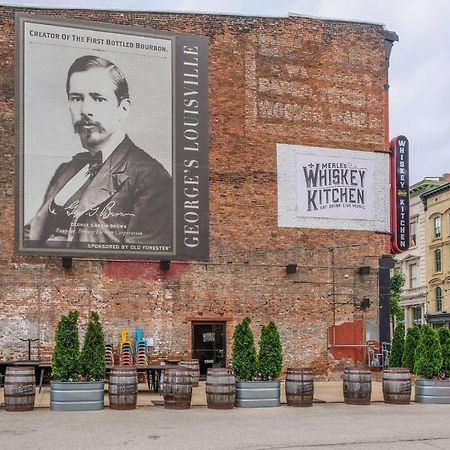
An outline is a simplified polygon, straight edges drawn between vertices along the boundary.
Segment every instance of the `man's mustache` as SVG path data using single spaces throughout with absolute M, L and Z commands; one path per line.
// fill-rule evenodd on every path
M 74 124 L 74 129 L 75 133 L 79 133 L 87 131 L 83 128 L 85 127 L 94 127 L 98 129 L 99 131 L 103 130 L 103 128 L 100 123 L 86 119 L 81 119 Z

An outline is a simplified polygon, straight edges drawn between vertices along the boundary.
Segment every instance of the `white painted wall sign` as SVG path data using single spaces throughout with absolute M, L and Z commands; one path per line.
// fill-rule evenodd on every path
M 277 144 L 278 173 L 278 226 L 283 227 L 293 227 L 347 229 L 380 231 L 389 232 L 389 154 L 359 151 Z

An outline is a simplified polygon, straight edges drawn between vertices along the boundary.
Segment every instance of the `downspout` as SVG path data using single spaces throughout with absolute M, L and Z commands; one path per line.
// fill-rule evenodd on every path
M 391 249 L 391 236 L 387 236 L 386 243 L 386 255 L 382 256 L 379 261 L 379 336 L 380 342 L 390 342 L 390 270 L 394 264 L 390 257 Z M 384 151 L 390 153 L 389 118 L 389 68 L 391 52 L 394 42 L 400 41 L 398 36 L 394 31 L 384 30 L 384 37 L 385 62 L 384 73 L 384 127 L 385 131 L 384 142 Z
M 395 42 L 400 40 L 398 36 L 394 31 L 385 30 L 384 33 L 385 64 L 384 71 L 384 128 L 385 132 L 384 141 L 384 150 L 388 153 L 390 148 L 389 123 L 389 69 L 390 57 L 394 41 Z

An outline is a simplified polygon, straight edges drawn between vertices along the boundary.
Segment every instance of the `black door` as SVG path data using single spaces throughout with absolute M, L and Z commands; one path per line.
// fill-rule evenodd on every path
M 192 350 L 193 358 L 199 360 L 200 372 L 201 375 L 206 375 L 208 367 L 225 367 L 226 363 L 226 322 L 192 322 Z

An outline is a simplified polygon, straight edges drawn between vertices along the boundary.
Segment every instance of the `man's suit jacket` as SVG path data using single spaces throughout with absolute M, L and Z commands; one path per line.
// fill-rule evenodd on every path
M 162 165 L 137 146 L 126 136 L 102 166 L 83 194 L 76 209 L 70 208 L 72 222 L 67 241 L 67 247 L 76 247 L 76 242 L 172 245 L 173 187 L 171 177 Z M 25 240 L 29 239 L 29 245 L 44 244 L 55 230 L 54 217 L 49 210 L 55 196 L 62 188 L 86 163 L 83 157 L 85 152 L 74 156 L 70 162 L 64 163 L 57 169 L 47 189 L 41 208 L 25 228 Z

